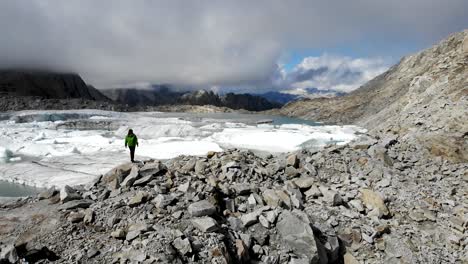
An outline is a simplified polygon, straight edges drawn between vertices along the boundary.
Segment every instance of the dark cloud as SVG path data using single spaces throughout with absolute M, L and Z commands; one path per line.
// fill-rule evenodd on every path
M 265 85 L 277 77 L 279 59 L 288 51 L 305 48 L 326 51 L 327 47 L 349 45 L 349 47 L 367 46 L 381 51 L 383 56 L 400 56 L 391 50 L 401 50 L 401 45 L 424 47 L 452 32 L 462 30 L 468 23 L 468 0 L 402 0 L 386 1 L 364 0 L 347 1 L 335 0 L 319 0 L 198 1 L 173 0 L 169 1 L 83 0 L 2 0 L 0 4 L 0 22 L 2 38 L 0 42 L 0 68 L 29 67 L 78 72 L 89 82 L 100 87 L 120 85 L 127 83 L 170 83 L 188 86 L 254 87 L 258 84 Z

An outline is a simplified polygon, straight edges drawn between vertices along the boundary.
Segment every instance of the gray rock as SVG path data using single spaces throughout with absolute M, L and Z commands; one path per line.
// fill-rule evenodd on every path
M 125 240 L 129 241 L 133 241 L 135 239 L 141 234 L 141 231 L 139 230 L 131 230 L 133 231 L 128 231 L 125 237 Z
M 178 186 L 178 191 L 185 193 L 186 193 L 192 190 L 193 192 L 193 188 L 191 188 L 191 181 L 187 181 L 187 182 Z
M 83 209 L 87 208 L 93 204 L 93 201 L 91 200 L 84 199 L 82 200 L 74 200 L 67 202 L 63 204 L 58 207 L 59 210 L 71 210 L 79 208 L 83 208 Z
M 322 186 L 320 186 L 319 189 L 322 194 L 325 201 L 329 204 L 335 206 L 341 205 L 343 202 L 343 198 L 339 194 L 337 191 L 331 190 L 329 188 Z
M 16 263 L 20 260 L 15 247 L 13 246 L 15 245 L 8 245 L 8 246 L 1 248 L 0 249 L 0 262 L 3 263 L 5 262 L 2 261 L 6 261 L 5 263 Z
M 124 230 L 120 229 L 117 229 L 111 233 L 111 236 L 118 239 L 124 239 L 126 236 L 126 232 Z
M 89 208 L 85 210 L 84 217 L 83 222 L 86 224 L 90 224 L 94 222 L 95 218 L 95 214 L 93 210 Z
M 315 176 L 317 175 L 317 171 L 314 165 L 310 163 L 306 163 L 304 166 L 304 169 L 309 172 L 310 177 L 311 176 Z
M 202 160 L 198 160 L 195 165 L 195 173 L 198 174 L 204 174 L 205 172 L 206 166 L 207 168 L 206 161 Z
M 134 181 L 133 186 L 142 186 L 146 185 L 150 182 L 156 178 L 156 176 L 152 174 L 141 178 Z
M 191 216 L 194 217 L 208 216 L 213 214 L 216 213 L 216 207 L 212 204 L 206 200 L 204 200 L 197 202 L 193 203 L 188 206 L 188 211 Z
M 159 196 L 158 194 L 154 200 L 153 198 L 153 203 L 159 208 L 165 209 L 168 206 L 175 202 L 176 199 L 172 196 L 171 195 L 167 195 L 159 194 Z
M 83 221 L 84 217 L 84 214 L 80 212 L 71 212 L 68 217 L 68 221 L 72 223 L 77 223 Z
M 299 175 L 299 171 L 295 168 L 291 166 L 287 166 L 285 169 L 285 175 L 289 178 L 294 178 L 298 176 Z
M 130 173 L 125 178 L 121 183 L 120 185 L 123 187 L 131 187 L 136 180 L 139 179 L 140 175 L 139 173 L 139 169 L 137 165 L 134 165 L 131 169 Z
M 105 174 L 103 176 L 101 180 L 102 181 L 107 184 L 110 183 L 115 180 L 118 183 L 122 182 L 125 177 L 129 174 L 134 164 L 130 163 L 126 163 L 114 168 Z
M 321 196 L 322 196 L 322 194 L 318 187 L 314 185 L 312 186 L 311 187 L 311 188 L 304 193 L 306 197 L 307 198 L 311 197 L 315 198 Z
M 165 169 L 163 164 L 161 162 L 157 161 L 155 162 L 153 162 L 145 164 L 139 171 L 139 174 L 144 178 L 151 176 L 150 178 L 156 177 L 159 173 Z
M 128 204 L 130 207 L 134 207 L 139 205 L 144 202 L 146 202 L 149 196 L 149 195 L 147 192 L 139 191 L 136 195 L 132 197 L 128 203 Z
M 48 189 L 40 193 L 39 192 L 38 198 L 39 200 L 48 199 L 52 197 L 58 193 L 58 192 L 55 187 L 56 186 L 53 186 Z
M 271 210 L 273 211 L 269 211 L 265 213 L 266 219 L 272 224 L 274 224 L 275 223 L 278 216 L 278 214 L 276 210 Z
M 206 233 L 207 232 L 214 232 L 218 230 L 217 222 L 212 218 L 210 217 L 199 217 L 191 219 L 192 224 L 201 231 Z
M 177 250 L 181 255 L 185 255 L 193 251 L 192 250 L 191 244 L 188 238 L 183 239 L 179 237 L 174 240 L 172 244 Z
M 314 178 L 310 177 L 301 177 L 293 180 L 293 181 L 299 188 L 303 189 L 307 189 L 311 187 L 314 184 L 315 180 Z
M 252 213 L 245 214 L 241 216 L 241 220 L 245 228 L 246 227 L 247 227 L 254 224 L 258 222 L 259 213 L 255 211 L 256 212 L 250 212 Z
M 60 200 L 64 203 L 69 202 L 67 201 L 82 199 L 81 195 L 74 189 L 71 187 L 67 185 L 65 185 L 60 191 Z
M 311 225 L 305 222 L 295 215 L 289 211 L 283 211 L 280 215 L 276 226 L 279 234 L 283 240 L 296 254 L 300 255 L 305 256 L 311 261 L 318 262 L 318 251 Z
M 299 160 L 297 156 L 298 155 L 293 154 L 289 156 L 288 156 L 286 161 L 287 165 L 291 166 L 295 168 L 298 168 L 299 164 Z
M 234 190 L 235 190 L 237 195 L 246 195 L 251 193 L 251 188 L 250 184 L 246 183 L 242 183 L 234 185 Z
M 270 228 L 271 227 L 271 223 L 268 220 L 264 215 L 260 215 L 258 219 L 261 225 L 266 228 Z
M 362 189 L 360 190 L 361 194 L 361 199 L 363 203 L 368 209 L 377 211 L 379 217 L 388 216 L 390 213 L 381 196 L 375 192 L 369 189 Z
M 97 248 L 93 247 L 91 248 L 87 251 L 87 258 L 89 259 L 93 258 L 98 255 L 100 254 L 100 252 Z
M 276 191 L 271 189 L 267 189 L 262 193 L 263 199 L 267 205 L 271 206 L 272 207 L 278 207 L 280 204 L 281 200 L 279 196 L 277 195 Z

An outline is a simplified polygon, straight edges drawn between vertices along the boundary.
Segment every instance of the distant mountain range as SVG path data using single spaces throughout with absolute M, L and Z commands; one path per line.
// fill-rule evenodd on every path
M 3 93 L 12 94 L 20 96 L 38 96 L 44 98 L 68 99 L 73 98 L 80 98 L 89 100 L 104 101 L 108 101 L 109 99 L 94 87 L 87 85 L 79 75 L 72 73 L 55 73 L 39 71 L 0 70 L 0 92 Z
M 261 94 L 253 94 L 245 93 L 241 94 L 229 93 L 220 95 L 213 92 L 204 90 L 190 91 L 183 92 L 172 89 L 170 85 L 153 85 L 147 89 L 131 88 L 105 89 L 98 90 L 92 86 L 86 84 L 78 74 L 70 73 L 56 73 L 43 71 L 9 70 L 0 71 L 0 93 L 17 96 L 33 96 L 48 99 L 81 99 L 85 100 L 109 102 L 135 107 L 170 105 L 210 105 L 235 109 L 243 109 L 251 111 L 262 111 L 281 107 L 285 104 L 303 98 L 328 97 L 342 94 L 329 90 L 321 90 L 313 88 L 302 90 L 302 94 L 292 94 L 281 92 L 269 92 Z
M 262 111 L 281 107 L 282 103 L 272 102 L 267 99 L 257 95 L 228 93 L 224 95 L 218 95 L 211 91 L 200 90 L 189 92 L 182 92 L 172 91 L 169 86 L 161 85 L 154 85 L 147 89 L 126 88 L 112 89 L 106 89 L 102 90 L 103 93 L 114 101 L 133 106 L 143 104 L 152 106 L 174 104 L 201 105 L 211 105 L 223 107 L 227 107 L 233 109 L 243 109 L 251 111 Z

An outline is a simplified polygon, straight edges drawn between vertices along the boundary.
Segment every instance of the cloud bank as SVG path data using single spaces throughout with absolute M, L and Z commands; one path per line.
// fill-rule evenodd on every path
M 325 54 L 319 57 L 307 57 L 293 69 L 290 73 L 286 73 L 283 78 L 279 81 L 280 86 L 287 88 L 298 93 L 305 92 L 307 88 L 316 88 L 320 90 L 334 90 L 340 92 L 349 92 L 357 88 L 378 75 L 386 71 L 390 66 L 387 60 L 380 58 L 361 58 L 355 59 L 348 57 L 344 57 Z
M 0 24 L 2 35 L 0 43 L 0 68 L 39 68 L 60 71 L 73 71 L 81 74 L 86 81 L 99 87 L 119 86 L 130 83 L 168 83 L 187 86 L 233 87 L 265 87 L 277 80 L 279 72 L 278 63 L 285 53 L 300 49 L 309 49 L 323 52 L 331 48 L 345 47 L 344 55 L 357 51 L 367 57 L 388 56 L 396 59 L 405 52 L 425 47 L 452 32 L 461 30 L 468 25 L 468 0 L 402 0 L 386 1 L 364 0 L 349 1 L 327 0 L 306 0 L 212 1 L 204 0 L 196 1 L 174 0 L 170 1 L 82 0 L 63 1 L 59 0 L 0 0 Z M 288 78 L 287 82 L 299 86 L 308 84 L 320 86 L 330 85 L 346 91 L 369 75 L 379 71 L 380 63 L 342 58 L 343 63 L 351 67 L 347 73 L 344 66 L 331 66 L 341 59 L 325 55 L 319 58 L 305 59 Z M 331 78 L 337 75 L 350 81 L 344 83 L 336 82 Z M 364 67 L 362 73 L 352 72 L 356 67 Z

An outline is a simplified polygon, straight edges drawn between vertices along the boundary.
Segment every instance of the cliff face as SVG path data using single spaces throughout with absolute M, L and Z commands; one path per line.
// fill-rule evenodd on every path
M 252 111 L 261 111 L 281 107 L 281 104 L 273 103 L 262 97 L 248 94 L 235 94 L 231 93 L 221 96 L 210 91 L 200 90 L 189 92 L 176 92 L 166 88 L 162 88 L 158 86 L 153 89 L 144 90 L 140 89 L 117 89 L 103 90 L 103 93 L 113 100 L 120 103 L 127 104 L 131 106 L 153 106 L 176 105 L 210 105 L 220 107 L 226 107 L 237 110 L 242 109 Z
M 468 124 L 467 120 L 468 112 L 468 30 L 452 35 L 435 46 L 416 54 L 405 57 L 396 65 L 349 95 L 335 98 L 324 98 L 312 100 L 304 100 L 288 104 L 280 110 L 282 114 L 319 121 L 345 123 L 355 123 L 363 126 L 374 132 L 395 134 L 399 136 L 415 137 L 433 153 L 455 159 L 468 160 L 468 149 L 467 142 Z
M 79 75 L 70 73 L 52 73 L 46 72 L 18 71 L 9 70 L 7 71 L 0 71 L 0 92 L 18 96 L 36 96 L 49 99 L 51 98 L 58 99 L 80 98 L 87 100 L 93 100 L 104 101 L 108 100 L 105 96 L 92 86 L 88 86 L 81 78 Z

